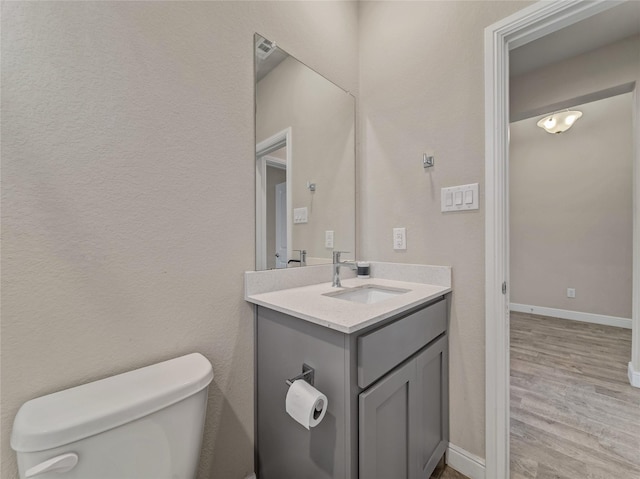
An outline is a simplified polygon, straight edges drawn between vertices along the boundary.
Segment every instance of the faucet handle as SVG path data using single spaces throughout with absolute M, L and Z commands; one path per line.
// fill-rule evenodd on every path
M 291 251 L 298 252 L 299 254 L 299 258 L 300 266 L 306 266 L 306 259 L 307 251 L 304 249 L 295 249 Z

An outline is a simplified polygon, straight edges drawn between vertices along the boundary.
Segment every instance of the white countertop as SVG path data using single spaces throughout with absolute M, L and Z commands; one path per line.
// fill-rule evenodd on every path
M 366 279 L 351 278 L 342 280 L 343 288 L 333 288 L 329 282 L 247 295 L 246 301 L 262 306 L 320 325 L 346 333 L 352 333 L 429 301 L 451 291 L 450 285 L 441 285 L 373 278 Z M 372 285 L 395 288 L 408 289 L 408 292 L 371 304 L 365 304 L 323 295 L 323 294 L 364 285 Z

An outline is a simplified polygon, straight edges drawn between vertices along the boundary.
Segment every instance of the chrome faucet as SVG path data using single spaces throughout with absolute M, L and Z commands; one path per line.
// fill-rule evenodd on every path
M 341 253 L 349 253 L 345 251 L 333 251 L 333 276 L 332 287 L 341 287 L 341 283 L 339 274 L 341 266 L 346 266 L 353 270 L 357 269 L 356 263 L 353 261 L 340 261 Z
M 294 263 L 299 263 L 299 267 L 306 266 L 306 259 L 307 251 L 305 250 L 292 250 L 299 253 L 299 260 L 291 259 L 289 260 L 287 264 Z

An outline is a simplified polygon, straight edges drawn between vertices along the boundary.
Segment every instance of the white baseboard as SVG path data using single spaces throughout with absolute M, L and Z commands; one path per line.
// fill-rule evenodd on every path
M 628 376 L 631 386 L 638 388 L 640 388 L 640 371 L 634 369 L 632 362 L 628 362 Z
M 517 312 L 530 313 L 545 316 L 555 317 L 565 319 L 618 327 L 631 329 L 632 325 L 631 319 L 597 314 L 574 311 L 537 306 L 514 303 L 510 303 L 509 307 L 511 311 Z
M 480 458 L 453 444 L 449 443 L 446 456 L 448 465 L 452 468 L 471 479 L 485 479 L 485 463 L 484 459 Z

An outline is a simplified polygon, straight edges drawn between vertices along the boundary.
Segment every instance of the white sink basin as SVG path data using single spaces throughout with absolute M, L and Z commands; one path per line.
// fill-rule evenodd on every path
M 327 296 L 358 303 L 371 304 L 376 303 L 408 292 L 411 290 L 371 285 L 365 285 L 357 287 L 351 288 L 329 293 L 323 293 Z

